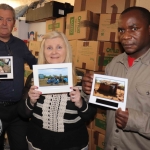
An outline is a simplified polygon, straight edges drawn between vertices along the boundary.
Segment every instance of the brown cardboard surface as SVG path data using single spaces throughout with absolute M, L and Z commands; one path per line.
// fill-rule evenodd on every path
M 46 21 L 46 33 L 53 31 L 53 30 L 65 33 L 65 24 L 66 20 L 65 17 L 62 17 L 60 18 L 49 20 Z
M 75 66 L 76 55 L 77 49 L 77 40 L 73 40 L 69 41 L 69 42 L 72 49 L 72 62 L 74 65 Z
M 104 74 L 104 72 L 102 71 L 96 71 L 84 69 L 76 67 L 76 70 L 79 71 L 79 75 L 83 76 L 85 73 L 86 73 L 95 74 L 93 73 L 98 74 Z
M 92 131 L 92 147 L 91 145 L 92 150 L 104 150 L 104 144 L 105 146 L 104 140 L 105 142 L 105 135 L 102 134 L 97 131 L 93 130 Z
M 73 6 L 72 6 L 68 3 L 63 3 L 55 1 L 52 1 L 45 3 L 46 4 L 42 7 L 41 7 L 34 9 L 29 9 L 26 14 L 26 22 L 32 22 L 45 21 L 49 19 L 52 19 L 66 16 L 67 13 L 69 13 L 73 12 Z
M 78 41 L 77 44 L 77 51 L 76 58 L 77 58 L 75 63 L 75 67 L 91 70 L 96 71 L 99 69 L 98 66 L 99 49 L 100 42 L 98 41 Z
M 29 44 L 29 50 L 33 52 L 34 51 L 39 51 L 40 49 L 41 41 L 30 41 Z
M 67 14 L 66 27 L 66 35 L 69 41 L 70 40 L 78 39 L 87 40 L 97 40 L 98 27 L 99 21 L 99 15 L 93 13 L 93 12 L 86 10 L 88 11 L 83 11 L 72 13 Z
M 92 123 L 93 127 L 94 130 L 99 132 L 103 134 L 104 135 L 105 135 L 106 129 L 106 111 L 107 110 L 103 109 L 98 108 L 97 111 L 97 113 L 93 121 L 93 125 Z
M 123 52 L 122 48 L 119 43 L 115 42 L 109 42 L 91 41 L 77 41 L 77 49 L 76 56 L 75 67 L 84 69 L 89 70 L 93 70 L 93 71 L 98 73 L 98 74 L 105 71 L 105 67 L 113 58 L 114 57 L 118 55 Z
M 114 10 L 112 9 L 116 9 L 115 12 L 116 13 L 120 13 L 125 9 L 132 6 L 135 6 L 136 0 L 106 0 L 107 2 L 106 7 L 106 12 L 101 12 L 104 13 L 113 13 Z M 102 2 L 103 4 L 105 0 L 101 0 L 103 1 Z
M 39 55 L 39 51 L 33 51 L 33 54 L 37 59 Z
M 101 120 L 106 122 L 106 109 L 98 108 L 97 107 L 97 112 L 95 118 L 97 118 Z
M 75 0 L 74 4 L 74 8 L 73 12 L 83 11 L 85 10 L 89 10 L 95 13 L 120 13 L 125 9 L 132 6 L 135 6 L 136 0 L 93 0 L 95 1 L 89 0 Z
M 105 71 L 105 68 L 108 63 L 110 63 L 113 58 L 118 55 L 122 53 L 123 51 L 123 49 L 121 45 L 119 44 L 121 43 L 115 42 L 100 42 L 100 50 L 99 65 L 99 70 L 101 71 Z
M 85 8 L 86 4 L 86 0 L 75 0 L 74 3 L 74 7 L 73 12 L 83 11 L 87 9 Z
M 102 41 L 106 41 L 117 42 L 119 41 L 118 36 L 118 23 L 120 15 L 121 14 L 101 14 L 100 17 L 99 25 L 98 36 L 97 40 Z
M 25 69 L 24 73 L 24 77 L 27 78 L 30 73 L 31 75 L 32 71 L 28 65 L 26 63 L 24 66 L 24 71 Z
M 78 84 L 82 85 L 81 84 L 82 77 L 86 74 L 85 73 L 95 74 L 93 73 L 98 74 L 104 74 L 104 72 L 102 71 L 96 71 L 88 70 L 80 68 L 75 67 L 77 68 L 75 68 L 77 76 L 77 80 Z M 92 122 L 90 123 L 91 122 L 87 123 L 87 127 L 92 128 Z

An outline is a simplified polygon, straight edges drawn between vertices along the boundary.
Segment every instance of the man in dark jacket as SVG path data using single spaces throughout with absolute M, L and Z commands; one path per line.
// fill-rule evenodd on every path
M 13 67 L 13 79 L 1 79 L 1 74 L 0 77 L 0 118 L 2 122 L 2 133 L 0 137 L 0 150 L 3 150 L 4 136 L 5 132 L 7 131 L 10 147 L 13 150 L 28 150 L 27 145 L 25 137 L 26 133 L 26 129 L 28 120 L 25 120 L 20 117 L 17 113 L 17 105 L 21 98 L 22 92 L 24 85 L 24 63 L 26 62 L 30 67 L 31 69 L 33 64 L 36 64 L 37 60 L 36 59 L 31 53 L 28 49 L 25 43 L 21 40 L 15 37 L 11 34 L 13 27 L 15 23 L 15 13 L 14 9 L 10 6 L 6 4 L 0 4 L 0 56 L 12 56 L 13 60 L 13 64 L 11 64 Z

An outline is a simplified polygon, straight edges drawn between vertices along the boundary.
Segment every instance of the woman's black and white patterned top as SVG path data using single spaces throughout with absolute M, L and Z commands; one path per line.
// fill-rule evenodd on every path
M 35 148 L 38 148 L 44 150 L 50 149 L 55 150 L 59 149 L 60 150 L 65 149 L 71 147 L 85 145 L 85 147 L 88 143 L 88 133 L 86 127 L 85 122 L 90 120 L 95 114 L 96 112 L 96 108 L 92 106 L 86 101 L 82 97 L 83 104 L 81 108 L 76 107 L 75 105 L 70 99 L 69 93 L 57 93 L 53 94 L 41 95 L 34 107 L 30 104 L 30 101 L 28 97 L 27 99 L 27 94 L 23 94 L 26 95 L 23 99 L 18 108 L 19 114 L 23 117 L 29 117 L 31 118 L 28 129 L 27 135 L 27 139 L 30 144 Z M 30 88 L 29 84 L 31 83 L 27 81 L 25 93 Z M 81 98 L 84 94 L 82 91 L 81 93 Z M 48 139 L 48 141 L 45 140 Z

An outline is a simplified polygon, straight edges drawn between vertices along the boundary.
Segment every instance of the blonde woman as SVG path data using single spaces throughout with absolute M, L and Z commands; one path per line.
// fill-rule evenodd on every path
M 69 93 L 59 93 L 43 94 L 37 90 L 39 88 L 33 85 L 30 88 L 29 79 L 27 82 L 26 87 L 29 87 L 28 97 L 27 99 L 24 93 L 25 100 L 20 104 L 19 111 L 20 115 L 24 117 L 31 117 L 31 120 L 29 124 L 26 138 L 29 146 L 29 150 L 88 150 L 88 133 L 85 124 L 85 122 L 91 119 L 96 113 L 96 109 L 83 99 L 81 94 L 79 90 L 76 86 L 74 66 L 72 74 L 74 79 L 74 87 L 71 87 L 72 91 Z M 52 31 L 44 36 L 42 41 L 41 48 L 39 53 L 38 64 L 47 64 L 68 63 L 72 63 L 72 54 L 70 46 L 68 41 L 66 37 L 63 33 Z

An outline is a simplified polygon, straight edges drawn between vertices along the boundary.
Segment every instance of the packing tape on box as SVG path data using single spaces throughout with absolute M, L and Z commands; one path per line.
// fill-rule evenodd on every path
M 87 8 L 85 8 L 86 4 L 86 0 L 82 0 L 81 3 L 81 11 L 83 11 Z
M 114 41 L 116 36 L 116 32 L 110 32 L 110 41 Z
M 101 9 L 101 13 L 106 13 L 107 1 L 108 0 L 102 0 Z M 118 12 L 118 8 L 115 4 L 111 6 L 112 8 L 112 13 L 117 13 Z
M 52 22 L 52 31 L 56 30 L 55 29 L 56 23 L 56 19 L 53 19 Z
M 86 20 L 82 21 L 81 21 L 79 25 L 81 27 L 90 27 L 94 28 L 98 30 L 98 24 L 96 24 L 90 21 Z
M 113 13 L 115 14 L 111 14 L 111 17 L 110 24 L 112 24 L 116 23 L 117 13 Z
M 125 8 L 124 9 L 128 8 L 129 7 L 130 7 L 131 0 L 125 0 Z
M 98 145 L 99 132 L 98 131 L 94 131 L 94 136 L 93 134 L 94 138 L 94 144 L 97 145 Z
M 101 7 L 101 13 L 106 13 L 107 1 L 108 0 L 102 0 Z M 131 0 L 125 0 L 125 5 L 124 9 L 128 8 L 129 7 L 130 7 Z M 118 7 L 114 4 L 112 7 L 112 13 L 118 13 Z

